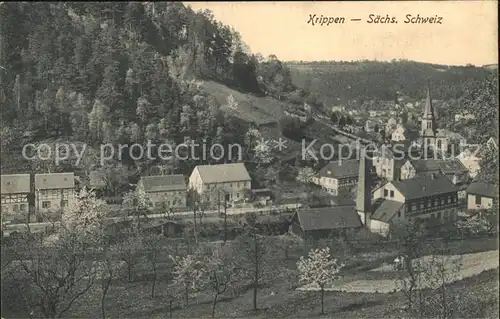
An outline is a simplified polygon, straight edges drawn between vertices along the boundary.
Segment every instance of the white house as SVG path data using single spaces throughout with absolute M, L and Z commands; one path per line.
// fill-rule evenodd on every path
M 75 178 L 73 173 L 50 173 L 48 174 L 36 174 L 35 177 L 36 205 L 37 211 L 42 213 L 51 211 L 52 212 L 65 209 L 71 206 L 74 201 Z
M 396 128 L 392 133 L 391 136 L 391 140 L 397 142 L 406 140 L 406 129 L 400 124 L 398 124 Z
M 211 203 L 216 203 L 222 200 L 233 201 L 245 200 L 245 190 L 251 190 L 251 178 L 244 164 L 242 163 L 231 163 L 229 164 L 207 165 L 199 165 L 195 167 L 189 178 L 189 189 L 194 190 L 200 194 L 206 194 Z

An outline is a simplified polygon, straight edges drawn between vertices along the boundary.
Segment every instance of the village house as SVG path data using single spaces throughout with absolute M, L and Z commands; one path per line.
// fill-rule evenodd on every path
M 363 224 L 373 232 L 385 236 L 389 234 L 392 225 L 414 220 L 423 222 L 430 226 L 455 221 L 457 216 L 455 207 L 459 206 L 457 189 L 446 176 L 439 176 L 435 175 L 418 177 L 401 181 L 394 181 L 386 183 L 372 192 L 371 187 L 372 183 L 371 176 L 367 167 L 371 166 L 370 160 L 365 157 L 360 160 L 360 167 L 356 205 L 356 210 Z
M 498 201 L 499 192 L 498 187 L 495 187 L 495 185 L 489 184 L 482 182 L 473 182 L 468 186 L 466 190 L 467 194 L 467 208 L 470 210 L 480 210 L 489 209 L 493 207 L 494 201 Z
M 457 188 L 444 176 L 431 175 L 400 181 L 389 182 L 374 192 L 370 218 L 371 222 L 370 229 L 375 232 L 387 234 L 390 229 L 390 224 L 399 221 L 410 221 L 413 219 L 425 222 L 430 225 L 452 222 L 457 219 L 456 210 L 450 209 L 460 205 L 458 199 Z
M 315 241 L 323 238 L 336 237 L 347 233 L 348 232 L 354 232 L 358 231 L 362 228 L 362 224 L 357 214 L 354 206 L 334 206 L 332 207 L 313 208 L 303 209 L 299 209 L 293 216 L 291 220 L 290 232 L 307 241 Z
M 480 168 L 480 163 L 481 159 L 477 156 L 477 150 L 473 151 L 470 149 L 466 149 L 457 156 L 456 159 L 460 161 L 468 170 L 471 178 L 475 178 L 479 172 Z
M 74 173 L 50 173 L 46 174 L 35 174 L 35 200 L 36 210 L 41 213 L 63 211 L 68 207 L 71 207 L 74 201 L 75 195 L 75 178 Z
M 390 146 L 382 145 L 373 153 L 372 162 L 376 172 L 377 176 L 385 179 L 391 181 L 400 177 L 401 172 L 401 168 L 406 161 L 404 152 L 401 152 L 395 155 Z
M 474 115 L 467 112 L 461 112 L 463 113 L 455 114 L 455 122 L 466 121 L 475 119 L 475 117 Z
M 245 193 L 247 190 L 251 190 L 251 178 L 244 164 L 242 163 L 232 163 L 228 164 L 208 165 L 199 165 L 195 167 L 189 178 L 189 188 L 194 190 L 200 194 L 206 194 L 208 197 L 210 202 L 215 204 L 222 200 L 233 202 L 243 200 L 245 199 Z
M 331 109 L 332 113 L 338 112 L 341 113 L 345 111 L 345 106 L 337 105 L 333 105 Z
M 160 209 L 164 207 L 170 208 L 177 207 L 186 207 L 186 203 L 187 189 L 184 175 L 178 174 L 176 175 L 170 175 L 148 176 L 141 177 L 137 187 L 142 187 L 150 200 L 150 205 L 155 208 Z
M 30 174 L 13 174 L 11 175 L 1 175 L 1 214 L 2 222 L 15 220 L 18 219 L 24 220 L 28 217 L 29 211 L 29 194 L 31 193 L 30 184 Z
M 398 124 L 395 130 L 392 132 L 391 137 L 391 141 L 398 142 L 407 140 L 406 129 L 400 124 Z
M 356 185 L 358 176 L 358 160 L 354 159 L 349 160 L 332 161 L 317 173 L 318 174 L 311 179 L 313 183 L 320 186 L 332 195 L 337 196 L 342 190 L 347 190 L 351 187 Z

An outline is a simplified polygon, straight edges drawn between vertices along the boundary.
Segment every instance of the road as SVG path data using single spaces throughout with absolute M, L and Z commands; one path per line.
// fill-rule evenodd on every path
M 270 211 L 277 210 L 294 209 L 299 208 L 302 206 L 299 202 L 295 204 L 287 204 L 270 207 L 258 208 L 246 207 L 248 208 L 228 208 L 226 211 L 227 215 L 241 215 L 252 212 L 257 213 L 269 213 Z M 8 236 L 13 232 L 28 231 L 28 225 L 32 233 L 42 232 L 54 225 L 50 222 L 42 222 L 42 223 L 16 224 L 6 224 L 4 227 L 4 236 Z M 188 218 L 192 218 L 193 214 L 192 209 L 187 211 L 177 212 L 173 214 L 175 216 Z M 116 222 L 131 220 L 133 216 L 121 216 L 119 217 L 111 217 L 107 219 Z M 209 217 L 219 216 L 219 210 L 206 210 L 204 218 Z M 158 213 L 154 214 L 148 214 L 147 218 L 151 219 L 168 217 L 165 213 Z M 57 226 L 59 221 L 54 224 Z

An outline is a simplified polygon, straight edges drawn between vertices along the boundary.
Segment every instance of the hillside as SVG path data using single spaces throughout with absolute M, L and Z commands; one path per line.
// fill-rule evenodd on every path
M 287 62 L 286 65 L 291 69 L 292 82 L 296 85 L 310 91 L 321 98 L 324 103 L 333 105 L 342 101 L 356 99 L 360 100 L 367 99 L 395 100 L 398 95 L 405 95 L 418 99 L 425 98 L 425 89 L 429 84 L 432 86 L 433 98 L 442 99 L 460 98 L 469 90 L 474 88 L 490 71 L 488 69 L 470 66 L 465 67 L 440 65 L 401 60 L 399 61 L 386 62 L 368 61 L 346 62 Z
M 3 3 L 0 9 L 1 24 L 0 33 L 3 43 L 0 54 L 1 75 L 0 80 L 0 108 L 2 147 L 2 169 L 10 171 L 15 168 L 23 143 L 60 139 L 81 141 L 98 150 L 101 143 L 124 144 L 171 141 L 177 144 L 186 140 L 216 142 L 226 145 L 237 142 L 244 144 L 244 136 L 251 124 L 276 123 L 291 104 L 280 102 L 280 97 L 296 91 L 290 80 L 289 71 L 277 58 L 259 61 L 246 47 L 237 31 L 215 20 L 210 11 L 196 12 L 180 3 L 125 3 Z M 121 161 L 128 166 L 145 168 L 152 165 L 163 165 L 162 161 L 132 160 L 126 149 Z M 175 171 L 187 174 L 198 161 L 176 164 Z M 300 92 L 293 103 L 301 105 L 307 97 L 307 92 Z M 230 95 L 239 106 L 227 106 Z M 241 118 L 246 126 L 234 121 Z M 38 171 L 33 163 L 31 170 Z M 98 165 L 90 162 L 88 167 Z

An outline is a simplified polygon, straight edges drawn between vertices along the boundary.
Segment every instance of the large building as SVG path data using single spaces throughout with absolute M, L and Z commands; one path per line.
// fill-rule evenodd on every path
M 23 220 L 28 217 L 29 211 L 29 194 L 31 193 L 30 184 L 30 174 L 13 174 L 11 175 L 1 175 L 1 213 L 2 221 L 10 221 L 18 219 Z
M 232 163 L 230 164 L 206 165 L 199 165 L 195 167 L 189 178 L 189 189 L 193 189 L 200 194 L 205 194 L 211 203 L 217 203 L 225 198 L 226 202 L 245 200 L 245 193 L 247 190 L 251 190 L 251 178 L 244 164 L 242 163 Z
M 35 174 L 35 200 L 36 210 L 41 213 L 62 211 L 73 204 L 75 196 L 75 180 L 74 173 L 50 173 L 46 174 Z
M 352 159 L 350 160 L 332 161 L 317 173 L 318 174 L 312 178 L 312 182 L 320 186 L 332 195 L 337 196 L 340 192 L 349 190 L 352 187 L 356 185 L 358 177 L 358 170 L 359 164 L 357 159 Z
M 447 135 L 444 131 L 437 128 L 435 113 L 430 93 L 430 88 L 427 91 L 427 97 L 425 102 L 421 119 L 421 129 L 420 134 L 421 144 L 424 150 L 429 149 L 441 152 L 447 152 L 448 148 L 448 139 Z
M 357 212 L 366 227 L 373 232 L 386 236 L 390 231 L 392 225 L 414 220 L 424 222 L 430 225 L 454 221 L 457 217 L 455 207 L 459 206 L 457 188 L 446 176 L 440 175 L 423 176 L 405 180 L 388 182 L 377 189 L 372 193 L 370 175 L 366 167 L 370 165 L 368 159 L 361 159 L 356 206 Z
M 184 176 L 179 174 L 179 175 L 146 176 L 141 178 L 137 187 L 142 187 L 148 196 L 152 206 L 157 209 L 164 207 L 170 208 L 173 207 L 185 207 L 186 205 L 187 188 Z

